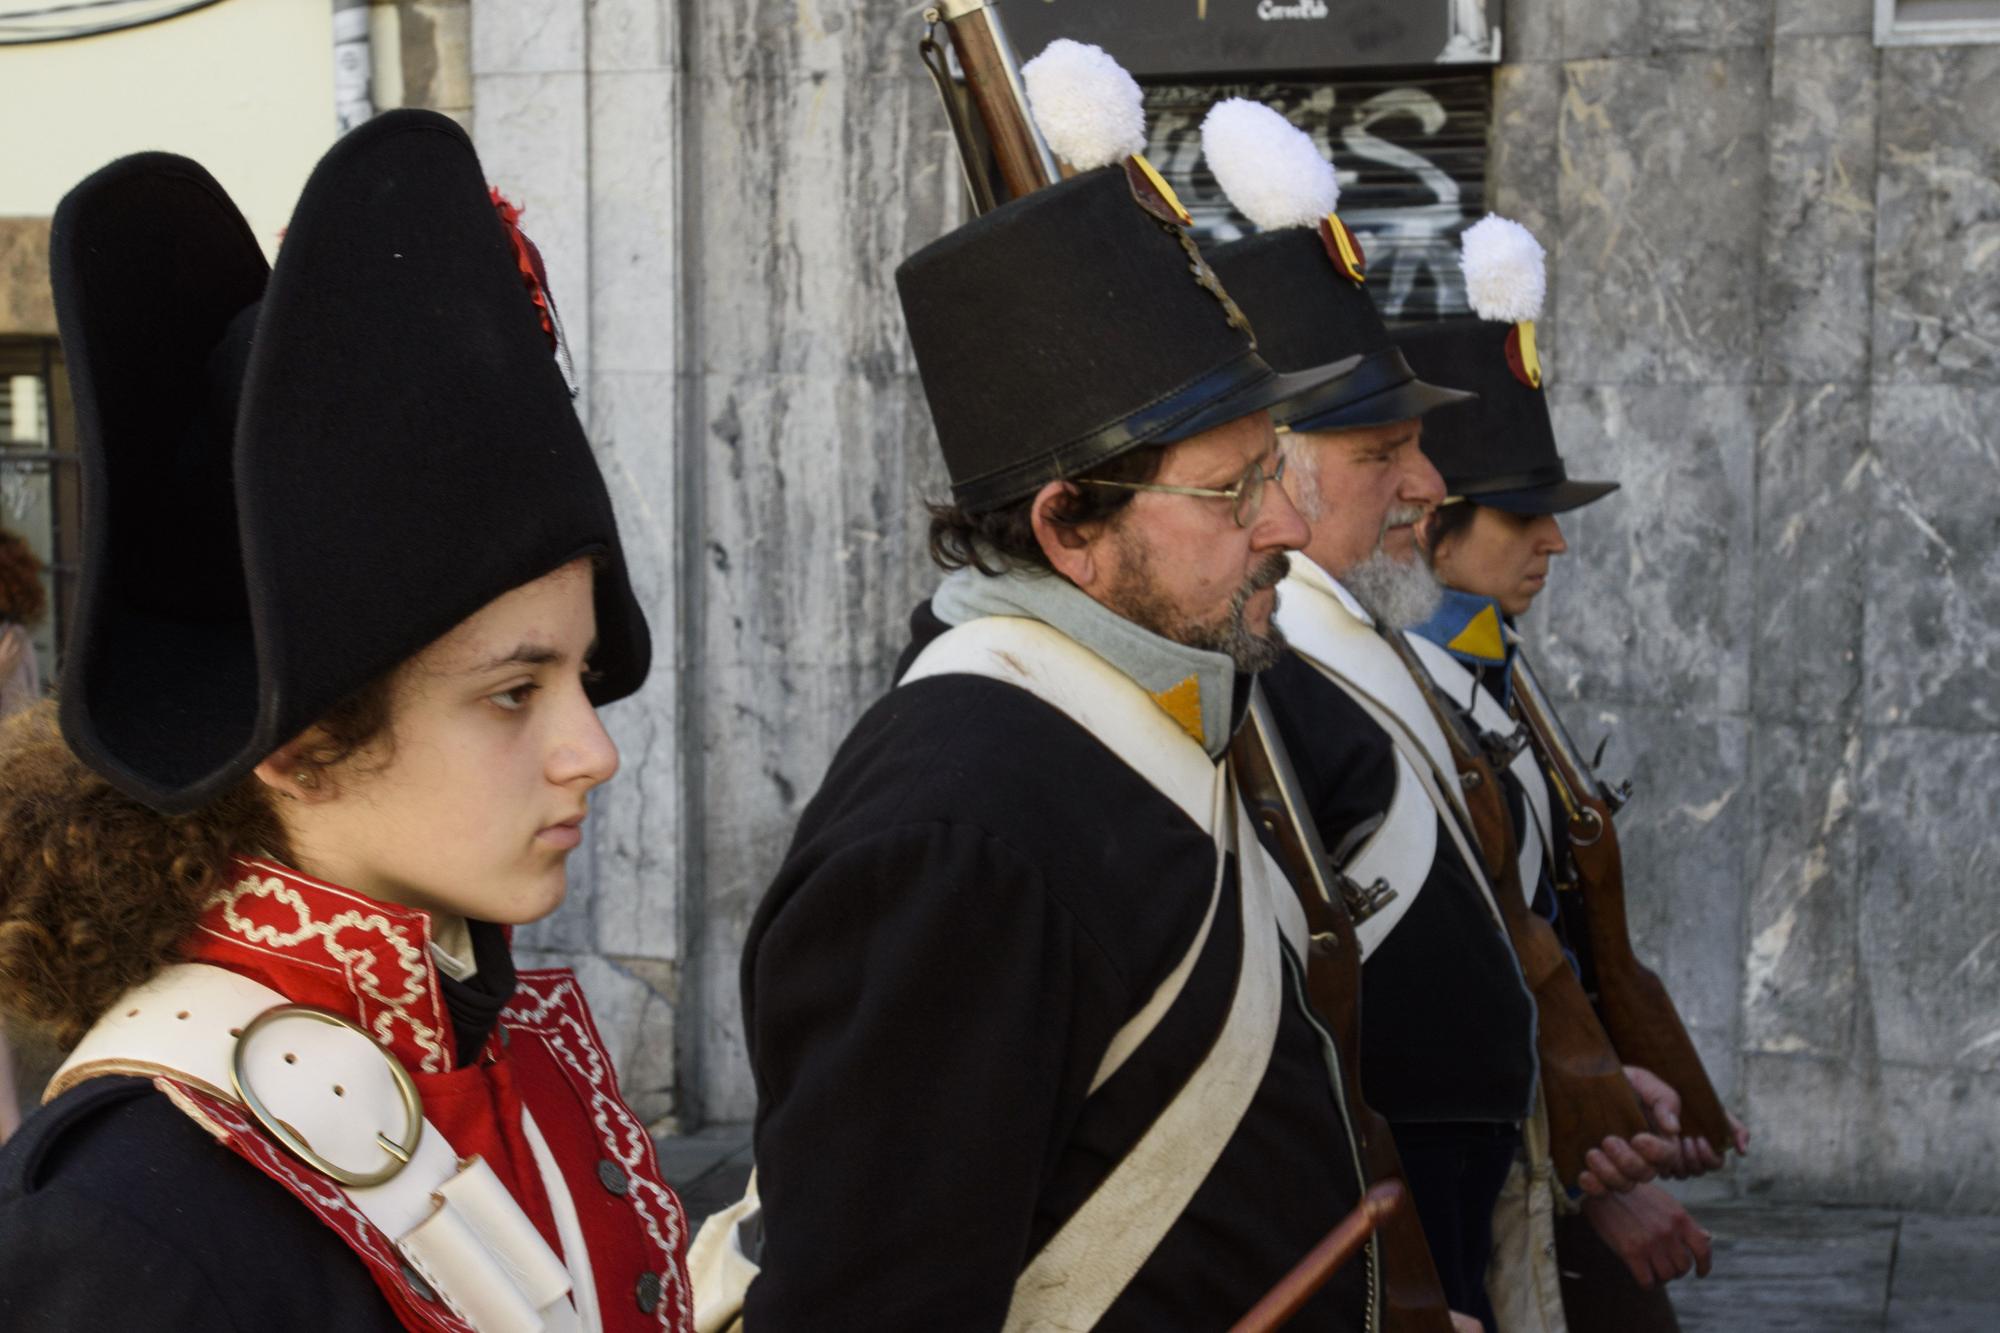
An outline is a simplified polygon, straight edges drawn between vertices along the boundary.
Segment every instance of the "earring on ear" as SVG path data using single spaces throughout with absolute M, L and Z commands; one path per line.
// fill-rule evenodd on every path
M 317 779 L 313 772 L 309 770 L 302 769 L 295 772 L 294 779 L 297 786 L 306 789 L 313 789 L 317 783 Z

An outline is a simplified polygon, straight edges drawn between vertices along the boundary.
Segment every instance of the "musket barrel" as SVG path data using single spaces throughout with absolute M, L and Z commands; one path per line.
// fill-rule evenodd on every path
M 1061 180 L 1061 171 L 1030 115 L 1018 58 L 1006 34 L 995 0 L 940 0 L 930 11 L 946 24 L 971 97 L 990 142 L 1004 196 L 994 202 L 1021 197 Z

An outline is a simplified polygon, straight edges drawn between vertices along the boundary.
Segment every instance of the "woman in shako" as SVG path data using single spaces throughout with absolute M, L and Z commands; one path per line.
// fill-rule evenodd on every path
M 1532 336 L 1544 289 L 1543 252 L 1533 236 L 1512 220 L 1488 216 L 1465 233 L 1462 260 L 1477 320 L 1453 321 L 1405 331 L 1397 339 L 1412 368 L 1427 380 L 1478 394 L 1475 401 L 1439 412 L 1427 422 L 1422 448 L 1439 470 L 1449 497 L 1419 528 L 1419 540 L 1444 592 L 1437 612 L 1407 634 L 1444 694 L 1481 733 L 1513 733 L 1511 668 L 1522 647 L 1513 624 L 1543 591 L 1553 560 L 1568 550 L 1559 518 L 1618 490 L 1618 482 L 1571 479 L 1558 451 Z M 1677 1325 L 1663 1285 L 1694 1270 L 1706 1276 L 1711 1258 L 1710 1237 L 1671 1194 L 1654 1183 L 1622 1180 L 1563 1201 L 1554 1223 L 1563 1316 L 1574 1331 L 1616 1329 L 1623 1333 L 1670 1333 Z M 1523 885 L 1534 891 L 1534 909 L 1564 929 L 1544 839 L 1565 837 L 1532 749 L 1524 749 L 1502 771 L 1521 847 Z M 1678 1159 L 1665 1173 L 1690 1176 L 1718 1168 L 1725 1148 L 1747 1149 L 1748 1133 L 1730 1117 L 1735 1140 L 1726 1146 L 1690 1136 L 1677 1137 Z M 1626 1073 L 1665 1135 L 1680 1136 L 1678 1093 L 1648 1071 L 1627 1065 Z
M 0 1325 L 10 1329 L 687 1329 L 683 1218 L 568 972 L 515 972 L 507 931 L 558 906 L 589 793 L 618 767 L 595 707 L 635 691 L 650 665 L 647 629 L 630 587 L 608 498 L 553 358 L 556 328 L 533 251 L 495 207 L 464 132 L 430 112 L 391 112 L 347 135 L 310 178 L 272 271 L 228 196 L 192 161 L 156 153 L 116 161 L 71 192 L 53 224 L 52 274 L 84 452 L 87 555 L 59 713 L 31 709 L 0 734 L 0 992 L 10 1022 L 37 1022 L 76 1047 L 42 1107 L 0 1157 Z

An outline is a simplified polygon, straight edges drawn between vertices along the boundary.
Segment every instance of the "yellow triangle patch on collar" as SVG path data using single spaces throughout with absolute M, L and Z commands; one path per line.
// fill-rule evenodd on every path
M 1503 661 L 1506 656 L 1506 648 L 1496 607 L 1489 603 L 1478 612 L 1460 632 L 1444 646 L 1452 652 L 1489 661 Z
M 1203 723 L 1200 690 L 1197 676 L 1191 674 L 1171 688 L 1150 695 L 1160 708 L 1199 744 L 1206 745 Z

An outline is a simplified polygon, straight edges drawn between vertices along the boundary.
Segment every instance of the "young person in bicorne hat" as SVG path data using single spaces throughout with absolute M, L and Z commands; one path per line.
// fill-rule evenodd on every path
M 1568 550 L 1558 518 L 1616 491 L 1618 482 L 1571 479 L 1558 450 L 1531 329 L 1543 288 L 1541 247 L 1524 227 L 1490 216 L 1466 233 L 1464 263 L 1477 317 L 1407 330 L 1396 341 L 1411 365 L 1427 378 L 1478 394 L 1475 401 L 1438 413 L 1428 424 L 1422 446 L 1440 473 L 1448 498 L 1419 525 L 1418 538 L 1443 592 L 1434 612 L 1408 632 L 1443 701 L 1480 732 L 1512 732 L 1510 667 L 1522 648 L 1514 624 L 1544 588 L 1552 560 Z M 1561 1197 L 1554 1223 L 1563 1315 L 1572 1330 L 1658 1333 L 1678 1327 L 1664 1286 L 1691 1271 L 1709 1272 L 1711 1239 L 1672 1195 L 1649 1179 L 1651 1172 L 1626 1173 L 1607 1160 L 1579 1193 Z M 1552 794 L 1530 748 L 1499 769 L 1522 848 L 1522 884 L 1541 916 L 1556 917 L 1552 840 L 1566 837 L 1564 820 L 1550 817 Z M 1698 1175 L 1718 1168 L 1726 1148 L 1747 1149 L 1748 1135 L 1732 1117 L 1733 1144 L 1713 1144 L 1685 1133 L 1679 1122 L 1679 1094 L 1644 1068 L 1624 1070 L 1672 1152 L 1652 1163 L 1661 1175 Z M 1514 1304 L 1533 1303 L 1517 1288 Z
M 11 1329 L 685 1329 L 684 1217 L 617 1082 L 573 975 L 514 970 L 508 930 L 555 910 L 591 792 L 619 763 L 595 710 L 641 685 L 651 652 L 607 495 L 555 361 L 556 327 L 536 256 L 487 187 L 465 133 L 435 113 L 399 110 L 353 130 L 309 179 L 272 270 L 225 192 L 193 161 L 156 152 L 118 160 L 72 190 L 54 219 L 51 274 L 77 405 L 86 492 L 85 563 L 59 708 L 35 707 L 0 732 L 0 1005 L 74 1046 L 44 1104 L 0 1156 L 0 1323 Z
M 1232 1326 L 1356 1204 L 1364 1185 L 1335 1065 L 1301 986 L 1305 920 L 1219 763 L 1242 716 L 1251 675 L 1274 659 L 1273 588 L 1307 530 L 1280 486 L 1272 416 L 1351 371 L 1351 361 L 1282 376 L 1258 355 L 1242 316 L 1186 236 L 1187 216 L 1137 153 L 1145 141 L 1138 87 L 1098 49 L 1060 42 L 1024 68 L 1029 104 L 1072 177 L 996 208 L 915 253 L 897 271 L 901 302 L 952 487 L 932 513 L 931 548 L 946 575 L 914 615 L 897 685 L 860 719 L 836 754 L 751 925 L 743 962 L 746 1034 L 759 1096 L 755 1135 L 762 1214 L 761 1273 L 748 1283 L 745 1328 L 1156 1329 Z M 1373 1261 L 1357 1257 L 1306 1303 L 1290 1327 L 1322 1331 L 1367 1328 Z

